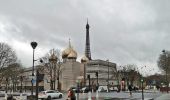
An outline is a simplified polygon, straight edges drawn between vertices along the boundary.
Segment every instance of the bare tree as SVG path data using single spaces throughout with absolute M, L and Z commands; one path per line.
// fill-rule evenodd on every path
M 158 62 L 157 60 L 158 67 L 164 71 L 165 73 L 167 71 L 168 74 L 170 71 L 170 67 L 169 69 L 170 65 L 170 51 L 167 51 L 159 55 Z
M 17 60 L 16 54 L 15 53 L 9 45 L 5 43 L 0 43 L 0 73 L 3 74 L 4 68 L 7 67 L 12 64 L 16 62 Z M 4 75 L 0 75 L 0 84 L 2 82 Z
M 163 54 L 160 54 L 158 61 L 158 67 L 164 71 L 165 73 L 165 77 L 166 83 L 165 81 L 166 87 L 167 88 L 168 88 L 169 84 L 169 78 L 170 78 L 168 73 L 170 72 L 170 67 L 169 69 L 170 65 L 170 51 L 167 51 L 163 50 L 163 52 L 162 50 Z M 167 90 L 167 94 L 168 93 L 168 89 L 165 90 Z
M 128 64 L 124 66 L 123 67 L 124 77 L 127 81 L 127 85 L 129 85 L 129 83 L 133 85 L 134 81 L 138 79 L 139 78 L 138 75 L 139 74 L 137 70 L 137 66 L 133 64 Z
M 9 85 L 10 82 L 12 84 L 12 88 L 11 88 L 14 92 L 16 90 L 16 86 L 19 82 L 20 78 L 20 74 L 24 72 L 22 65 L 19 63 L 15 63 L 11 64 L 7 67 L 5 68 L 3 73 L 4 77 L 4 81 L 5 79 Z
M 55 89 L 55 84 L 57 78 L 58 81 L 58 87 L 57 87 L 60 91 L 59 86 L 60 83 L 59 82 L 59 77 L 62 70 L 61 63 L 61 57 L 60 53 L 61 54 L 59 50 L 56 50 L 52 49 L 48 52 L 50 53 L 47 53 L 43 58 L 42 56 L 43 63 L 45 67 L 44 69 L 44 73 L 46 73 L 50 78 L 50 87 L 51 89 Z

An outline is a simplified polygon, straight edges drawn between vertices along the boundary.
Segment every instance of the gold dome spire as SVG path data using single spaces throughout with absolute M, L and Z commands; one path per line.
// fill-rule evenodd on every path
M 62 58 L 68 58 L 66 57 L 73 58 L 77 58 L 77 53 L 73 48 L 71 45 L 70 38 L 69 39 L 69 44 L 68 48 L 65 48 L 67 49 L 63 50 L 62 54 Z
M 81 62 L 85 62 L 89 61 L 89 60 L 85 55 L 81 58 Z
M 58 58 L 57 57 L 54 53 L 54 49 L 52 49 L 52 51 L 51 55 L 49 59 L 49 61 L 56 62 L 57 62 Z
M 77 57 L 77 52 L 75 50 L 71 49 L 70 54 L 69 52 L 68 58 L 72 58 L 76 59 Z

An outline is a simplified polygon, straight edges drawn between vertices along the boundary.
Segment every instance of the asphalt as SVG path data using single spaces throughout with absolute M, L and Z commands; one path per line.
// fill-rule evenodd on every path
M 101 97 L 99 96 L 98 98 L 94 97 L 93 98 L 94 94 L 91 99 L 90 99 L 86 96 L 85 98 L 78 99 L 80 100 L 143 100 L 140 98 L 135 97 L 137 96 L 132 97 L 134 96 L 127 98 L 126 97 L 128 96 L 121 96 L 120 98 L 118 94 L 117 97 Z M 169 94 L 165 93 L 160 94 L 162 95 L 155 97 L 157 98 L 146 98 L 146 96 L 144 100 L 170 100 L 170 92 Z M 25 100 L 27 99 L 18 99 L 21 97 L 19 95 L 15 94 L 14 93 L 15 97 L 19 97 L 15 99 L 19 100 Z M 58 100 L 66 100 L 66 98 L 64 97 L 61 99 L 55 99 Z M 4 98 L 4 94 L 1 98 L 0 96 L 1 99 L 0 100 L 5 100 Z M 25 97 L 25 94 L 22 95 Z M 151 91 L 146 91 L 149 92 Z M 2 98 L 3 96 L 3 99 Z
M 169 94 L 164 94 L 154 100 L 170 100 L 170 94 L 168 93 Z

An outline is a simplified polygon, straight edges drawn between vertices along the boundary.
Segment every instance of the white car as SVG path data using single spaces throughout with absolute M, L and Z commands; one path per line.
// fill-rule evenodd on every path
M 107 88 L 108 90 L 107 86 L 99 86 L 98 88 L 98 92 L 107 92 Z
M 63 96 L 64 95 L 60 92 L 56 90 L 45 90 L 47 91 L 42 91 L 38 94 L 38 98 L 42 100 L 46 99 L 50 100 L 54 98 L 62 98 Z

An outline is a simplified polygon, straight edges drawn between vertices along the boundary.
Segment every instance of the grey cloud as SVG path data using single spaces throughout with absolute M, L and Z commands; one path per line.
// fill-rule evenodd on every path
M 132 63 L 136 63 L 139 67 L 148 63 L 151 67 L 156 65 L 156 63 L 158 56 L 161 52 L 161 49 L 170 49 L 169 46 L 170 43 L 169 38 L 170 37 L 169 32 L 169 16 L 170 18 L 169 9 L 170 11 L 169 4 L 170 2 L 167 0 L 162 1 L 158 0 L 133 0 L 129 1 L 125 0 L 104 0 L 99 2 L 98 0 L 49 0 L 31 0 L 27 1 L 23 0 L 4 0 L 0 2 L 0 24 L 6 25 L 5 33 L 0 31 L 0 35 L 2 35 L 9 41 L 13 39 L 21 42 L 28 43 L 33 40 L 38 42 L 41 49 L 45 49 L 58 48 L 63 49 L 68 46 L 68 38 L 71 38 L 72 44 L 74 48 L 78 51 L 79 57 L 84 54 L 85 42 L 85 30 L 86 20 L 88 17 L 90 26 L 90 31 L 91 47 L 92 57 L 98 59 L 109 59 L 113 62 L 118 63 L 118 65 Z M 30 66 L 31 62 L 27 65 Z

